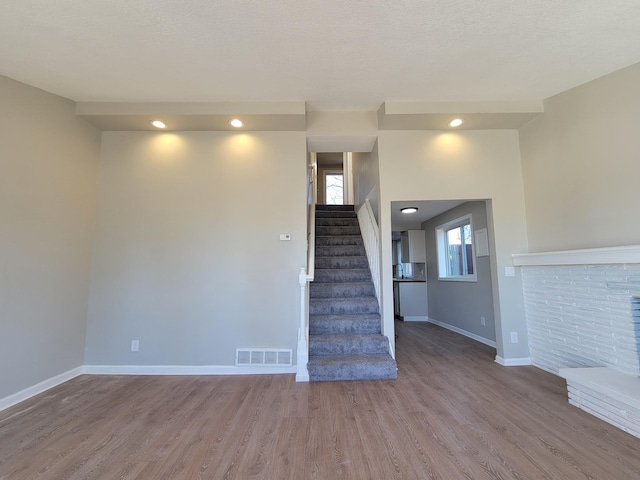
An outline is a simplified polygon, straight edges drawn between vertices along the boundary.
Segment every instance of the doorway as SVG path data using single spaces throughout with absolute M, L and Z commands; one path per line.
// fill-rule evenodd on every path
M 353 205 L 353 179 L 351 165 L 351 152 L 317 152 L 318 185 L 317 198 L 319 204 L 340 205 Z
M 493 234 L 490 219 L 491 200 L 455 200 L 391 201 L 392 243 L 393 252 L 394 313 L 406 320 L 430 322 L 495 348 L 496 344 L 496 333 L 494 305 L 494 288 L 495 256 L 489 241 Z M 403 312 L 403 299 L 406 306 L 419 305 L 422 310 Z M 411 299 L 408 293 L 409 287 L 417 290 Z M 415 245 L 419 245 L 419 252 L 415 252 Z M 402 297 L 403 287 L 407 292 Z

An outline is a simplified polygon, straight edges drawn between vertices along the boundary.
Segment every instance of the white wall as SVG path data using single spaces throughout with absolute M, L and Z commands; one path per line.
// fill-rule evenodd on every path
M 439 280 L 436 232 L 437 227 L 468 214 L 472 215 L 473 230 L 476 231 L 488 227 L 485 201 L 479 201 L 465 203 L 431 219 L 422 225 L 426 235 L 427 265 L 427 287 L 429 311 L 429 318 L 487 340 L 491 342 L 495 341 L 495 330 L 492 283 L 490 256 L 477 257 L 477 250 L 475 250 L 476 257 L 475 266 L 476 281 L 472 282 L 445 281 Z M 485 326 L 481 325 L 480 316 L 485 317 Z
M 0 399 L 82 365 L 84 352 L 87 303 L 100 136 L 96 130 L 74 115 L 74 104 L 70 101 L 0 76 L 0 172 L 0 346 Z
M 87 334 L 86 365 L 234 365 L 235 347 L 262 347 L 295 348 L 299 306 L 298 269 L 306 264 L 306 142 L 304 132 L 256 132 L 248 133 L 202 132 L 163 133 L 147 132 L 105 132 L 103 138 L 99 183 L 99 202 Z M 130 353 L 131 339 L 140 340 L 140 352 Z M 279 241 L 279 233 L 292 233 L 291 242 Z
M 436 131 L 381 131 L 378 138 L 380 178 L 381 233 L 383 261 L 383 327 L 388 331 L 393 328 L 393 313 L 390 205 L 392 201 L 425 200 L 488 199 L 488 230 L 495 232 L 490 241 L 492 252 L 491 261 L 494 301 L 496 308 L 496 339 L 498 355 L 504 359 L 528 358 L 527 338 L 521 279 L 518 271 L 516 277 L 505 277 L 503 267 L 512 265 L 511 254 L 527 252 L 524 198 L 518 136 L 517 131 L 483 131 L 440 132 Z M 507 342 L 512 331 L 518 332 L 519 344 Z
M 636 221 L 640 202 L 640 191 L 637 180 L 640 176 L 640 132 L 640 63 L 545 100 L 545 113 L 522 128 L 520 134 L 530 252 L 627 245 L 640 243 L 640 222 Z

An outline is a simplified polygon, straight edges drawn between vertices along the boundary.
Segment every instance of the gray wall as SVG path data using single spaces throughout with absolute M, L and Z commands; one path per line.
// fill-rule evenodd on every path
M 476 257 L 476 270 L 477 282 L 438 281 L 438 272 L 436 228 L 441 225 L 471 213 L 474 231 L 488 227 L 485 201 L 474 201 L 465 203 L 425 222 L 422 226 L 426 233 L 427 263 L 427 283 L 429 314 L 429 318 L 453 326 L 491 341 L 495 341 L 495 327 L 493 307 L 493 298 L 490 257 Z M 480 316 L 484 316 L 487 324 L 483 327 L 480 322 Z
M 305 132 L 260 132 L 242 133 L 216 132 L 104 132 L 99 176 L 99 202 L 91 284 L 85 362 L 90 365 L 234 365 L 235 347 L 295 348 L 299 311 L 298 270 L 306 264 L 306 141 Z M 131 339 L 140 340 L 140 352 L 130 352 Z M 279 241 L 279 233 L 291 233 L 292 241 Z
M 0 172 L 0 346 L 0 399 L 83 364 L 87 304 L 100 137 L 99 132 L 74 115 L 74 104 L 70 101 L 0 76 Z
M 545 100 L 545 113 L 520 129 L 520 133 L 529 243 L 532 252 L 640 244 L 640 222 L 636 221 L 640 202 L 640 191 L 637 180 L 640 176 L 640 63 Z

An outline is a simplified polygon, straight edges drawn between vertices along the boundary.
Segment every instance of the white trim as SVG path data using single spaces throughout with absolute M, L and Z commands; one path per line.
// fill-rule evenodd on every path
M 403 321 L 409 322 L 413 322 L 420 321 L 428 322 L 429 320 L 428 316 L 402 316 Z
M 200 366 L 196 365 L 84 365 L 84 373 L 91 374 L 122 375 L 253 375 L 276 374 L 290 374 L 298 372 L 296 366 L 277 367 L 265 367 L 263 366 L 251 367 L 227 365 L 204 365 Z
M 456 276 L 440 277 L 439 276 L 438 281 L 443 281 L 464 282 L 472 282 L 470 283 L 476 282 L 477 284 L 477 277 L 475 274 L 473 275 Z
M 462 329 L 431 318 L 430 317 L 427 321 L 436 325 L 467 337 L 491 347 L 496 348 L 496 342 L 485 338 Z
M 474 230 L 472 214 L 469 213 L 439 226 L 435 227 L 436 243 L 436 254 L 438 270 L 438 281 L 444 281 L 471 282 L 477 282 L 476 257 L 476 250 L 473 235 Z M 472 234 L 471 249 L 471 257 L 473 272 L 472 274 L 458 275 L 451 275 L 449 271 L 449 263 L 447 259 L 448 254 L 447 247 L 447 231 L 467 225 L 468 224 Z
M 515 266 L 569 265 L 579 265 L 640 263 L 640 245 L 624 246 L 574 250 L 519 254 L 512 254 L 513 264 Z
M 76 377 L 84 373 L 83 367 L 81 366 L 50 378 L 30 387 L 8 396 L 0 399 L 0 411 L 4 410 L 10 407 L 48 390 Z
M 506 359 L 500 356 L 496 355 L 495 362 L 503 366 L 528 366 L 532 365 L 532 361 L 530 357 L 510 358 Z

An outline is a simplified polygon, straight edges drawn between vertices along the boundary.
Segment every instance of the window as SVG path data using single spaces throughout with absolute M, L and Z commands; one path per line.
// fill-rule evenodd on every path
M 343 205 L 343 173 L 327 173 L 325 176 L 325 204 L 338 205 Z
M 436 228 L 437 249 L 439 276 L 439 280 L 466 281 L 477 281 L 475 265 L 475 257 L 472 238 L 473 238 L 472 218 L 470 214 Z

